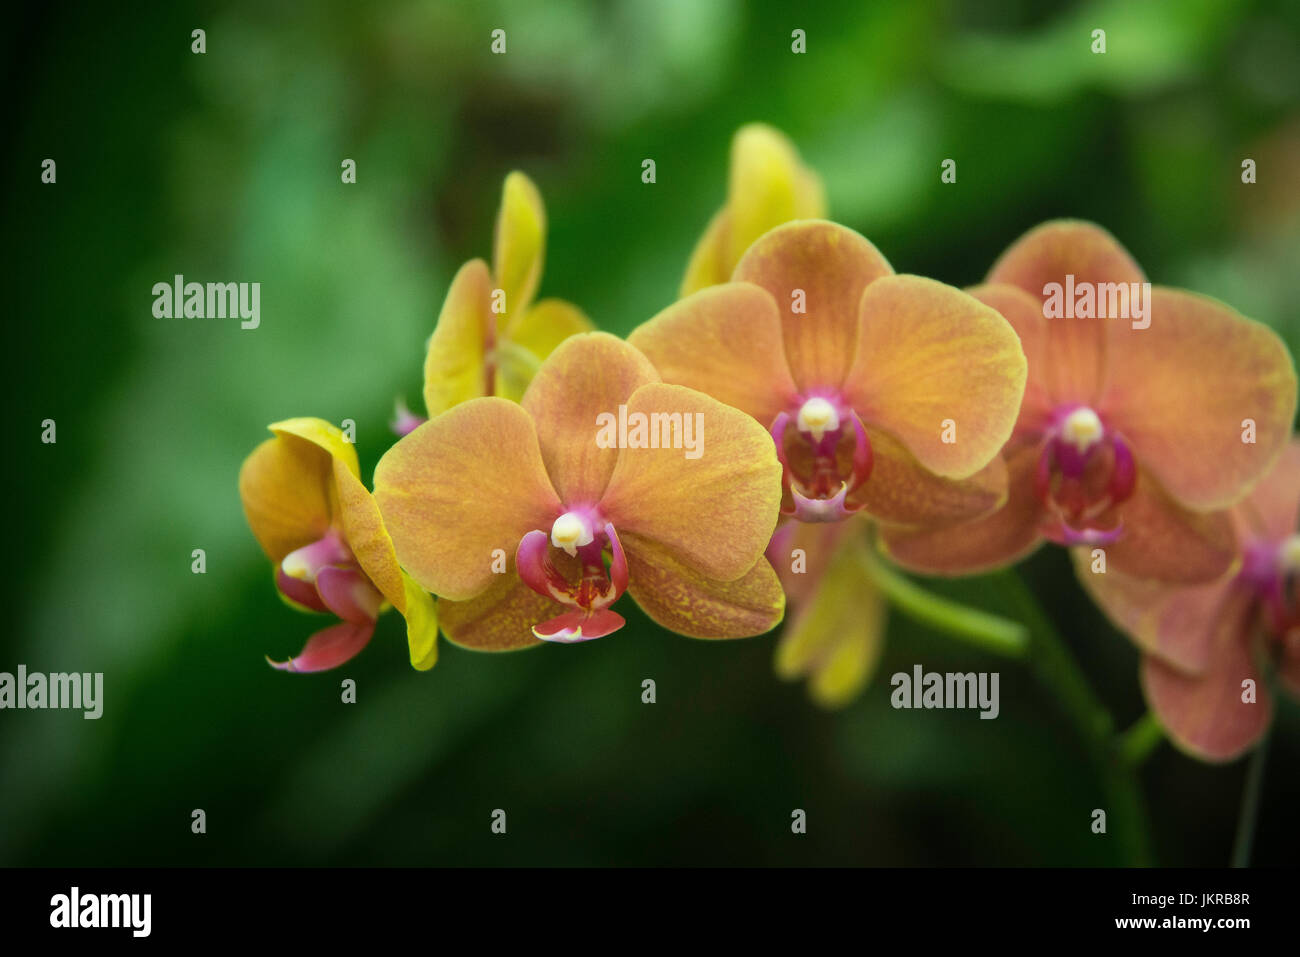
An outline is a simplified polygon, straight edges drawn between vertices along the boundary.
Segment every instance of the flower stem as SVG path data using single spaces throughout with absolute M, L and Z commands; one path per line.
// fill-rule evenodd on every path
M 1135 721 L 1119 738 L 1117 745 L 1119 757 L 1127 766 L 1135 768 L 1143 764 L 1164 737 L 1164 731 L 1154 714 L 1148 711 Z
M 1267 751 L 1270 736 L 1266 733 L 1259 743 L 1250 759 L 1230 865 L 1235 868 L 1244 868 L 1249 866 L 1259 812 L 1259 806 L 1263 790 L 1263 782 Z
M 1117 747 L 1112 718 L 1093 692 L 1072 654 L 1022 579 L 1011 569 L 997 573 L 997 581 L 1030 631 L 1028 664 L 1043 685 L 1052 691 L 1065 714 L 1075 727 L 1101 779 L 1108 818 L 1130 864 L 1145 866 L 1151 862 L 1143 802 L 1137 786 L 1135 768 L 1123 760 Z
M 1029 645 L 1026 629 L 1019 623 L 971 608 L 929 592 L 875 558 L 869 551 L 863 551 L 862 560 L 869 575 L 894 606 L 912 618 L 987 651 L 1010 657 L 1023 657 Z

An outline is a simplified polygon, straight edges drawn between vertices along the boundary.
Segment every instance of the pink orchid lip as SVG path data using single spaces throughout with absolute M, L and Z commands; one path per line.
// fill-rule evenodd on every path
M 289 553 L 280 561 L 280 569 L 289 577 L 313 584 L 321 568 L 332 565 L 349 565 L 355 562 L 354 556 L 337 530 L 331 528 L 326 534 L 316 541 Z
M 349 661 L 365 648 L 374 634 L 375 621 L 357 623 L 342 621 L 313 634 L 297 657 L 279 663 L 267 656 L 267 663 L 277 670 L 293 673 L 310 673 L 332 669 Z
M 299 673 L 327 670 L 343 664 L 362 650 L 369 641 L 384 603 L 384 597 L 361 569 L 351 551 L 336 530 L 332 529 L 320 539 L 289 554 L 276 568 L 276 585 L 284 596 L 301 607 L 314 611 L 337 615 L 341 622 L 314 633 L 298 657 L 283 662 L 267 661 L 278 670 Z
M 356 566 L 327 566 L 318 573 L 316 580 L 316 588 L 322 602 L 341 619 L 356 624 L 373 622 L 377 619 L 384 600 L 382 595 L 364 574 Z
M 1034 492 L 1052 515 L 1044 533 L 1045 537 L 1064 545 L 1108 545 L 1122 538 L 1124 528 L 1122 519 L 1112 528 L 1099 528 L 1089 523 L 1131 497 L 1136 487 L 1138 472 L 1131 448 L 1119 433 L 1107 427 L 1091 408 L 1075 404 L 1060 407 L 1054 412 L 1034 474 Z M 1102 494 L 1090 494 L 1085 486 L 1086 472 L 1097 456 L 1109 452 L 1111 459 Z M 1072 424 L 1079 422 L 1093 433 L 1082 436 L 1070 434 Z
M 627 589 L 629 576 L 626 556 L 613 524 L 601 521 L 595 509 L 576 509 L 565 512 L 557 522 L 570 517 L 585 523 L 589 534 L 570 546 L 581 564 L 581 574 L 577 582 L 570 582 L 555 565 L 550 554 L 555 534 L 537 528 L 522 536 L 516 551 L 516 568 L 521 580 L 533 591 L 572 610 L 533 626 L 534 635 L 543 640 L 568 643 L 603 637 L 623 627 L 624 619 L 608 609 Z M 607 571 L 603 553 L 607 547 L 610 552 L 610 563 Z
M 782 512 L 804 522 L 813 523 L 837 522 L 861 510 L 862 506 L 846 504 L 848 496 L 869 479 L 874 463 L 873 451 L 864 426 L 855 412 L 832 394 L 810 394 L 800 398 L 799 409 L 804 410 L 815 401 L 820 401 L 833 417 L 834 426 L 827 429 L 819 436 L 798 426 L 795 415 L 783 410 L 773 420 L 770 430 L 782 470 L 783 487 L 790 493 L 792 507 L 782 506 Z M 798 474 L 789 460 L 786 449 L 786 437 L 792 425 L 798 430 L 799 439 L 809 445 L 813 461 L 809 474 Z M 855 443 L 851 467 L 847 475 L 841 474 L 837 453 L 846 422 L 851 424 Z
M 313 584 L 287 575 L 280 566 L 276 566 L 276 584 L 282 594 L 288 599 L 298 605 L 316 612 L 325 613 L 329 611 L 328 607 L 322 601 L 316 588 Z
M 1300 569 L 1290 567 L 1284 553 L 1289 543 L 1255 538 L 1244 546 L 1242 565 L 1236 580 L 1255 594 L 1263 606 L 1267 628 L 1274 636 L 1285 636 L 1300 627 Z

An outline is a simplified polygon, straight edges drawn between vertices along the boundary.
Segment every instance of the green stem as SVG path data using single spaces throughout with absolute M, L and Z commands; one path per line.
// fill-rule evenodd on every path
M 1267 751 L 1270 736 L 1266 733 L 1259 743 L 1250 759 L 1236 834 L 1231 859 L 1231 866 L 1235 868 L 1249 867 L 1263 789 L 1263 782 Z
M 1130 767 L 1135 768 L 1143 764 L 1164 737 L 1164 731 L 1154 714 L 1148 711 L 1135 721 L 1118 739 L 1118 754 L 1122 762 Z
M 861 557 L 869 575 L 885 594 L 893 605 L 913 619 L 988 651 L 1008 657 L 1023 657 L 1028 647 L 1028 634 L 1021 624 L 949 600 L 924 589 L 878 560 L 867 551 Z
M 1029 630 L 1029 666 L 1043 684 L 1051 691 L 1078 733 L 1101 778 L 1110 822 L 1114 823 L 1113 829 L 1131 864 L 1146 865 L 1152 861 L 1146 833 L 1145 813 L 1133 766 L 1125 763 L 1117 750 L 1112 718 L 1093 692 L 1072 654 L 1022 579 L 1008 568 L 997 575 L 998 582 Z

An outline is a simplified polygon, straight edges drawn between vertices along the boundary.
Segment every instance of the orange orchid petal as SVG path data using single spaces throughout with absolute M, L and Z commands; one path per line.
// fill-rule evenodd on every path
M 571 336 L 593 330 L 591 321 L 575 306 L 561 299 L 547 299 L 531 307 L 519 317 L 511 319 L 511 325 L 504 337 L 498 340 L 492 358 L 495 364 L 494 394 L 517 402 L 521 400 L 542 362 L 564 341 Z
M 1176 585 L 1127 575 L 1110 567 L 1104 572 L 1094 572 L 1090 551 L 1080 548 L 1071 551 L 1077 577 L 1087 593 L 1117 628 L 1130 636 L 1143 651 L 1160 659 L 1171 668 L 1189 675 L 1204 674 L 1210 663 L 1213 642 L 1221 615 L 1237 602 L 1237 589 L 1230 575 L 1203 585 Z
M 486 387 L 486 344 L 495 320 L 491 310 L 491 280 L 485 262 L 477 259 L 464 264 L 453 279 L 429 343 L 424 368 L 424 398 L 428 416 L 433 417 L 467 400 L 484 395 Z
M 444 634 L 451 642 L 469 649 L 494 652 L 518 650 L 543 644 L 533 633 L 532 625 L 551 619 L 565 609 L 560 604 L 545 598 L 533 591 L 514 574 L 512 556 L 509 573 L 496 576 L 488 588 L 476 597 L 467 601 L 451 601 L 441 598 L 437 603 L 439 617 Z
M 884 429 L 900 440 L 925 468 L 947 478 L 967 478 L 986 465 L 1007 441 L 1016 422 L 1027 375 L 1025 358 L 1016 332 L 997 311 L 952 286 L 915 276 L 890 276 L 871 283 L 861 295 L 858 346 L 844 386 L 845 395 L 864 423 Z M 948 422 L 956 423 L 956 441 L 945 441 Z
M 679 297 L 685 297 L 707 287 L 728 281 L 736 262 L 728 257 L 730 222 L 730 216 L 725 207 L 713 216 L 691 254 L 679 291 Z
M 546 215 L 541 195 L 531 180 L 523 172 L 515 171 L 507 175 L 503 185 L 502 197 L 495 229 L 492 276 L 506 295 L 506 316 L 511 317 L 522 314 L 532 302 L 537 290 L 543 267 L 546 233 Z
M 1034 492 L 1034 474 L 1040 453 L 1037 445 L 1026 445 L 1005 454 L 1008 496 L 1001 507 L 986 516 L 956 525 L 925 526 L 912 528 L 882 525 L 880 531 L 881 543 L 889 557 L 898 564 L 912 571 L 935 575 L 965 575 L 981 573 L 1015 563 L 1036 549 L 1043 541 L 1040 530 L 1044 511 Z
M 1251 536 L 1274 541 L 1282 541 L 1300 531 L 1300 438 L 1293 438 L 1283 451 L 1277 462 L 1256 485 L 1249 495 L 1235 509 L 1243 531 Z
M 841 386 L 849 369 L 858 335 L 858 306 L 867 284 L 894 271 L 873 244 L 852 230 L 824 220 L 802 220 L 779 226 L 760 237 L 739 260 L 732 280 L 752 282 L 766 289 L 774 298 L 782 323 L 786 355 L 793 378 L 800 388 Z M 796 290 L 804 294 L 805 313 L 794 313 Z
M 458 601 L 475 597 L 493 583 L 494 552 L 499 549 L 511 557 L 523 535 L 537 528 L 548 529 L 563 509 L 546 473 L 532 419 L 522 407 L 503 399 L 493 397 L 470 400 L 436 417 L 398 441 L 379 461 L 374 475 L 375 496 L 401 565 L 429 592 Z
M 861 543 L 848 541 L 836 553 L 819 588 L 808 601 L 796 608 L 777 646 L 775 666 L 778 675 L 788 680 L 807 675 L 810 679 L 809 690 L 816 703 L 829 708 L 844 706 L 857 696 L 870 678 L 881 655 L 887 609 L 883 595 L 866 574 L 859 559 Z
M 749 571 L 736 580 L 721 582 L 704 578 L 674 557 L 671 552 L 652 540 L 632 533 L 621 536 L 628 562 L 629 574 L 628 591 L 649 617 L 664 628 L 689 637 L 704 639 L 725 639 L 749 637 L 765 633 L 778 625 L 784 613 L 785 597 L 776 574 L 765 558 L 760 558 Z
M 769 432 L 749 416 L 702 393 L 677 385 L 651 384 L 637 389 L 628 402 L 628 416 L 679 415 L 691 424 L 698 447 L 695 453 L 683 448 L 622 448 L 600 506 L 620 535 L 635 534 L 651 540 L 670 551 L 675 558 L 704 577 L 731 582 L 749 571 L 764 551 L 777 521 L 781 490 L 781 470 Z
M 1298 400 L 1295 367 L 1283 341 L 1268 327 L 1245 318 L 1216 300 L 1179 290 L 1156 288 L 1152 294 L 1150 328 L 1135 329 L 1125 322 L 1111 322 L 1110 379 L 1099 410 L 1128 440 L 1142 465 L 1158 477 L 1168 491 L 1187 506 L 1199 509 L 1223 508 L 1233 503 L 1270 467 L 1289 438 Z M 1255 421 L 1255 443 L 1242 442 L 1246 418 Z
M 778 413 L 797 401 L 798 393 L 785 359 L 780 316 L 768 291 L 749 283 L 724 283 L 683 298 L 641 325 L 628 338 L 628 342 L 643 352 L 666 382 L 696 389 L 755 417 L 763 426 L 769 426 Z
M 1075 285 L 1086 282 L 1092 284 L 1145 282 L 1145 277 L 1136 262 L 1111 234 L 1095 224 L 1077 220 L 1056 220 L 1031 229 L 1007 249 L 992 267 L 986 282 L 1015 284 L 1035 298 L 1041 312 L 1048 295 L 1044 289 L 1049 283 L 1066 284 L 1066 275 L 1073 275 Z M 1115 320 L 1051 318 L 1047 327 L 1047 364 L 1042 374 L 1057 401 L 1095 405 L 1106 377 L 1108 328 Z
M 646 357 L 636 348 L 608 333 L 596 332 L 575 336 L 564 342 L 540 368 L 521 403 L 538 424 L 538 437 L 545 467 L 562 501 L 571 507 L 598 502 L 618 461 L 619 451 L 616 447 L 602 448 L 598 443 L 603 415 L 618 417 L 620 409 L 640 386 L 659 382 L 659 375 Z
M 1050 330 L 1052 321 L 1043 316 L 1040 302 L 1018 287 L 1007 284 L 987 284 L 967 289 L 969 294 L 999 312 L 1015 330 L 1026 358 L 1027 370 L 1026 386 L 1013 436 L 1028 434 L 1038 435 L 1048 429 L 1050 416 L 1058 403 L 1064 401 L 1050 375 L 1054 367 L 1050 357 L 1052 345 Z
M 375 500 L 356 476 L 337 458 L 334 462 L 334 477 L 337 484 L 341 524 L 348 544 L 363 572 L 407 622 L 407 633 L 412 665 L 420 671 L 432 667 L 436 660 L 437 617 L 432 599 L 400 569 L 392 543 Z
M 1269 725 L 1273 711 L 1272 696 L 1255 662 L 1250 641 L 1250 625 L 1253 613 L 1249 593 L 1237 590 L 1234 599 L 1222 606 L 1211 637 L 1209 658 L 1202 676 L 1189 676 L 1150 656 L 1143 659 L 1141 676 L 1144 696 L 1175 744 L 1199 759 L 1218 762 L 1232 760 L 1256 743 Z M 1243 701 L 1243 681 L 1254 681 L 1256 701 Z
M 260 444 L 242 465 L 239 480 L 240 495 L 250 528 L 270 559 L 277 563 L 294 550 L 320 538 L 329 528 L 337 506 L 331 461 L 338 460 L 354 475 L 360 473 L 355 447 L 347 442 L 338 428 L 320 418 L 302 417 L 275 422 L 269 427 L 276 437 Z
M 1174 502 L 1148 473 L 1141 472 L 1133 495 L 1120 506 L 1124 530 L 1119 540 L 1105 547 L 1108 567 L 1129 575 L 1172 583 L 1197 584 L 1212 581 L 1228 571 L 1236 558 L 1237 544 L 1230 515 L 1225 511 L 1206 513 L 1191 512 Z
M 870 478 L 849 497 L 852 504 L 861 505 L 869 515 L 883 522 L 906 526 L 949 525 L 988 514 L 1006 500 L 1008 483 L 1006 464 L 997 456 L 972 476 L 958 480 L 941 477 L 925 469 L 903 445 L 881 430 L 868 429 L 874 460 Z
M 328 475 L 329 459 L 313 446 L 300 440 L 276 437 L 263 441 L 244 462 L 239 475 L 239 492 L 248 524 L 263 550 L 273 563 L 278 563 L 291 552 L 320 538 L 329 529 L 331 509 Z

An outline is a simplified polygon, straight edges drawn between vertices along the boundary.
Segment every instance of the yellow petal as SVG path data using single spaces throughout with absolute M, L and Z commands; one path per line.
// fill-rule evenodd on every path
M 403 572 L 403 579 L 406 595 L 406 606 L 403 614 L 406 622 L 409 653 L 412 667 L 418 670 L 428 670 L 437 662 L 437 638 L 439 627 L 436 605 L 431 596 L 412 579 Z
M 713 216 L 691 254 L 679 292 L 679 297 L 685 297 L 709 286 L 728 281 L 736 263 L 727 256 L 730 217 L 725 207 Z
M 428 346 L 424 369 L 424 398 L 428 416 L 433 417 L 469 399 L 484 395 L 486 388 L 485 348 L 494 318 L 491 311 L 491 282 L 485 262 L 476 259 L 464 264 L 453 279 Z
M 778 645 L 775 664 L 778 675 L 787 680 L 809 675 L 811 693 L 815 701 L 826 707 L 839 707 L 847 704 L 858 695 L 869 679 L 879 659 L 882 648 L 886 606 L 880 591 L 865 573 L 859 559 L 861 542 L 847 541 L 837 552 L 811 601 L 795 609 Z
M 540 301 L 514 319 L 506 337 L 516 345 L 527 349 L 534 354 L 539 361 L 544 360 L 564 341 L 571 336 L 594 330 L 591 321 L 580 308 L 562 299 L 550 298 Z
M 355 446 L 347 441 L 340 429 L 325 420 L 312 417 L 304 417 L 285 420 L 271 424 L 268 428 L 277 435 L 295 437 L 315 445 L 334 459 L 338 460 L 354 475 L 359 475 L 359 464 Z
M 418 670 L 427 670 L 436 662 L 437 617 L 432 598 L 400 569 L 392 543 L 375 500 L 357 477 L 337 458 L 334 463 L 334 477 L 338 487 L 339 515 L 345 539 L 365 574 L 406 621 L 411 664 Z
M 733 264 L 760 235 L 783 223 L 802 218 L 819 218 L 826 215 L 818 181 L 803 167 L 793 144 L 773 127 L 755 123 L 742 126 L 733 139 L 728 188 L 728 207 L 732 226 L 729 236 L 729 256 Z
M 506 292 L 506 316 L 520 314 L 528 308 L 536 293 L 543 267 L 546 226 L 546 213 L 540 193 L 530 179 L 522 172 L 514 171 L 507 175 L 504 183 L 501 203 L 496 224 L 493 263 L 493 275 L 499 288 Z

